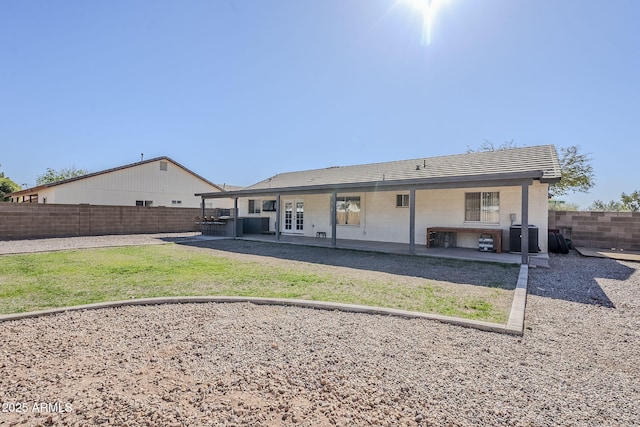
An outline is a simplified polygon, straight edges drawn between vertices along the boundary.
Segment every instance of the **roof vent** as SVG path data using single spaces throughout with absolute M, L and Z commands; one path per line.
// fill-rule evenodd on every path
M 420 165 L 416 165 L 416 169 L 414 170 L 418 170 L 417 171 L 421 169 Z

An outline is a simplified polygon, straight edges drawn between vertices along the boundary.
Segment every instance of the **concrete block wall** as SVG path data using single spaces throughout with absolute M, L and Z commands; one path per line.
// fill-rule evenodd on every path
M 192 208 L 117 206 L 19 203 L 0 203 L 0 240 L 91 235 L 151 233 L 199 231 L 195 218 L 201 215 L 201 209 Z M 640 251 L 640 212 L 594 212 L 572 211 L 549 211 L 549 229 L 558 229 L 567 237 L 572 239 L 575 245 L 596 248 L 613 248 Z M 214 215 L 215 209 L 207 209 L 205 215 Z
M 640 251 L 640 212 L 598 212 L 576 211 L 549 211 L 549 229 L 559 229 L 567 237 L 571 238 L 575 245 L 596 248 L 611 248 Z
M 147 207 L 125 206 L 108 206 L 81 204 L 77 205 L 54 204 L 0 203 L 0 240 L 10 240 L 32 238 L 59 237 L 93 235 L 152 233 L 197 231 L 196 218 L 203 212 L 198 208 Z M 205 215 L 214 215 L 214 209 L 207 209 Z

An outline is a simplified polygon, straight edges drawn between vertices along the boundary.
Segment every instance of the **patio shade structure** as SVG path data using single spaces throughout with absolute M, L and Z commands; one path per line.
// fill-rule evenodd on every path
M 316 170 L 286 173 L 272 177 L 241 190 L 210 193 L 196 193 L 202 200 L 203 210 L 205 199 L 233 198 L 236 214 L 239 198 L 276 197 L 276 216 L 275 231 L 276 239 L 280 240 L 281 201 L 283 197 L 313 194 L 329 194 L 331 198 L 331 232 L 332 246 L 336 246 L 337 226 L 336 198 L 339 193 L 364 193 L 400 191 L 409 193 L 409 219 L 408 224 L 410 253 L 415 253 L 416 210 L 416 190 L 429 190 L 501 187 L 517 187 L 521 188 L 522 264 L 528 264 L 529 230 L 529 188 L 535 180 L 548 183 L 557 182 L 560 178 L 560 170 L 556 152 L 552 145 L 477 153 L 365 165 L 338 167 Z

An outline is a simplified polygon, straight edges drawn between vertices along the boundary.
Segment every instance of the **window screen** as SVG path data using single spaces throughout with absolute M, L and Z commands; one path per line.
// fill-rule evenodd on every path
M 474 192 L 472 193 L 465 193 L 465 221 L 471 221 L 493 223 L 499 223 L 499 192 Z

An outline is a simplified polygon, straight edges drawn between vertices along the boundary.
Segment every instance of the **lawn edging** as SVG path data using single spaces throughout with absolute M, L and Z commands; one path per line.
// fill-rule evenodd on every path
M 523 270 L 522 265 L 508 323 L 502 324 L 446 316 L 434 314 L 380 307 L 319 301 L 279 298 L 249 297 L 237 296 L 190 296 L 145 298 L 96 303 L 5 315 L 0 315 L 0 323 L 3 322 L 58 314 L 72 311 L 93 310 L 129 306 L 175 304 L 212 303 L 250 303 L 260 305 L 280 305 L 332 311 L 337 310 L 345 312 L 392 316 L 410 319 L 421 319 L 434 320 L 444 323 L 487 331 L 517 335 L 522 335 L 523 331 L 524 309 L 524 303 L 526 299 L 526 280 L 527 269 Z M 520 301 L 521 280 L 523 274 L 525 275 L 524 282 L 524 300 Z
M 528 282 L 528 265 L 522 263 L 520 270 L 515 290 L 514 291 L 514 296 L 510 313 L 506 328 L 509 333 L 520 335 L 523 335 L 526 305 Z

